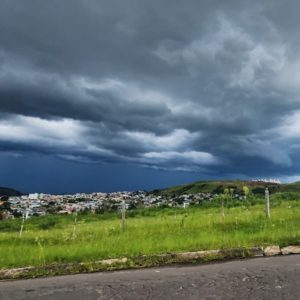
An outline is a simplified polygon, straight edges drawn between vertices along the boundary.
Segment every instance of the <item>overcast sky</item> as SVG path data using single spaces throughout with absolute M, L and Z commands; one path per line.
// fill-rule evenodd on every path
M 298 180 L 300 173 L 300 17 L 300 2 L 295 0 L 226 1 L 216 0 L 150 0 L 53 0 L 49 1 L 31 0 L 0 0 L 0 185 L 13 187 L 26 191 L 62 192 L 150 189 L 207 178 L 241 178 L 274 177 L 287 181 Z

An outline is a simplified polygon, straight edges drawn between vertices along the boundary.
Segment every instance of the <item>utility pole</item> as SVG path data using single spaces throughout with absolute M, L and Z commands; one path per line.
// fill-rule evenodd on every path
M 267 187 L 265 190 L 265 204 L 266 218 L 269 219 L 270 217 L 270 206 L 269 195 L 269 191 Z
M 122 201 L 121 214 L 121 230 L 124 231 L 125 229 L 125 215 L 126 209 L 125 200 Z

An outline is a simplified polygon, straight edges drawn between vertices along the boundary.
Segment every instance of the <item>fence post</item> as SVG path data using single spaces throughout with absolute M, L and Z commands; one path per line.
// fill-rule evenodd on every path
M 270 204 L 269 195 L 269 191 L 267 187 L 265 190 L 265 204 L 266 218 L 268 218 L 269 220 L 270 216 Z
M 21 229 L 20 227 L 19 237 L 22 237 L 22 235 L 25 219 L 25 211 L 23 211 L 22 218 Z
M 22 218 L 21 229 L 20 227 L 19 237 L 22 237 L 23 230 L 25 221 L 28 217 L 29 213 L 28 208 L 28 204 L 26 208 L 24 209 L 26 210 L 23 210 Z
M 73 231 L 72 238 L 75 239 L 76 237 L 76 233 L 77 219 L 78 215 L 77 208 L 76 206 L 75 219 L 74 220 Z
M 125 200 L 122 201 L 121 214 L 121 230 L 124 231 L 125 229 L 125 215 L 126 209 Z

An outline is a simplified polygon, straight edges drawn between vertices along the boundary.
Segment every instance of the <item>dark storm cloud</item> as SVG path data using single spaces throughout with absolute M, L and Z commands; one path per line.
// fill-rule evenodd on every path
M 188 170 L 216 175 L 237 174 L 253 176 L 252 166 L 257 162 L 257 172 L 263 174 L 276 173 L 290 176 L 297 173 L 298 157 L 297 153 L 300 137 L 300 125 L 297 119 L 300 110 L 299 91 L 300 76 L 298 72 L 300 65 L 299 22 L 297 14 L 299 4 L 295 1 L 258 1 L 177 1 L 104 1 L 0 1 L 0 109 L 2 113 L 0 121 L 0 150 L 21 153 L 25 151 L 40 152 L 66 159 L 87 162 L 123 162 L 155 168 L 178 170 Z

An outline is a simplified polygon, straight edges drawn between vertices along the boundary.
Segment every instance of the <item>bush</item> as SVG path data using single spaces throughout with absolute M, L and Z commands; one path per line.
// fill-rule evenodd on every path
M 287 201 L 288 200 L 300 200 L 300 193 L 298 192 L 279 192 L 281 193 L 276 193 L 270 196 L 270 199 L 274 201 L 278 201 L 283 200 Z
M 42 230 L 46 230 L 51 228 L 55 226 L 56 224 L 55 220 L 48 219 L 44 219 L 43 221 L 38 224 L 38 228 Z

